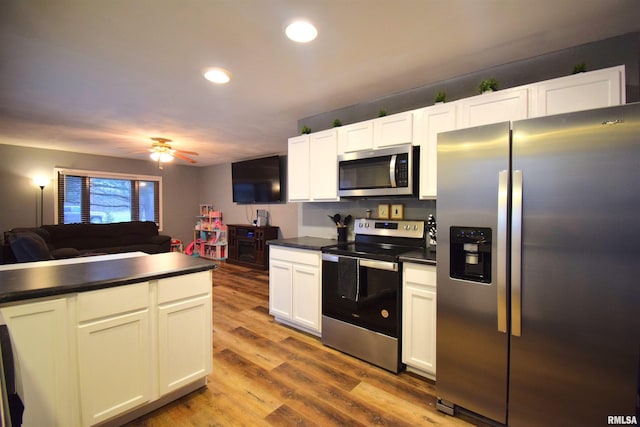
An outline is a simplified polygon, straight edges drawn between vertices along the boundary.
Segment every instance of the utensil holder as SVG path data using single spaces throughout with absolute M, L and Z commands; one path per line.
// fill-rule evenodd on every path
M 347 240 L 347 227 L 337 227 L 337 238 L 339 242 L 346 242 Z

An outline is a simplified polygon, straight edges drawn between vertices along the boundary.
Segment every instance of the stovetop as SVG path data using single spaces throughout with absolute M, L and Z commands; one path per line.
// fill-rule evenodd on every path
M 396 261 L 402 254 L 410 252 L 416 249 L 415 247 L 391 245 L 387 244 L 373 244 L 353 242 L 346 243 L 340 243 L 336 245 L 322 248 L 322 252 L 331 254 L 389 261 Z
M 424 221 L 416 221 L 357 219 L 354 226 L 355 234 L 355 242 L 346 242 L 323 248 L 321 252 L 330 254 L 397 262 L 401 255 L 426 246 Z

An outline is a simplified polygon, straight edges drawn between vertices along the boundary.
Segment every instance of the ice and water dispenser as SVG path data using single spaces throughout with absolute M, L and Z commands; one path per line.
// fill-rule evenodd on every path
M 454 278 L 483 283 L 491 283 L 491 259 L 492 255 L 491 251 L 492 233 L 490 228 L 468 227 L 450 227 L 450 276 Z

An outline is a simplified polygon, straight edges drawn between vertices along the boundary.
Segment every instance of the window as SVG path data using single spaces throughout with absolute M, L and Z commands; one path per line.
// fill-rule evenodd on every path
M 160 196 L 161 192 L 161 177 L 132 175 L 67 169 L 57 169 L 57 223 L 109 223 L 133 221 L 154 221 L 161 228 Z

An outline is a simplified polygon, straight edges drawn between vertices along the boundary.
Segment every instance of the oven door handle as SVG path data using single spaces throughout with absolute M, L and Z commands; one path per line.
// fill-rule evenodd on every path
M 391 262 L 385 261 L 374 260 L 364 259 L 360 259 L 359 262 L 360 267 L 377 269 L 382 270 L 398 272 L 398 263 Z
M 337 263 L 338 261 L 339 255 L 330 254 L 326 253 L 323 253 L 322 256 L 322 261 L 334 262 Z

